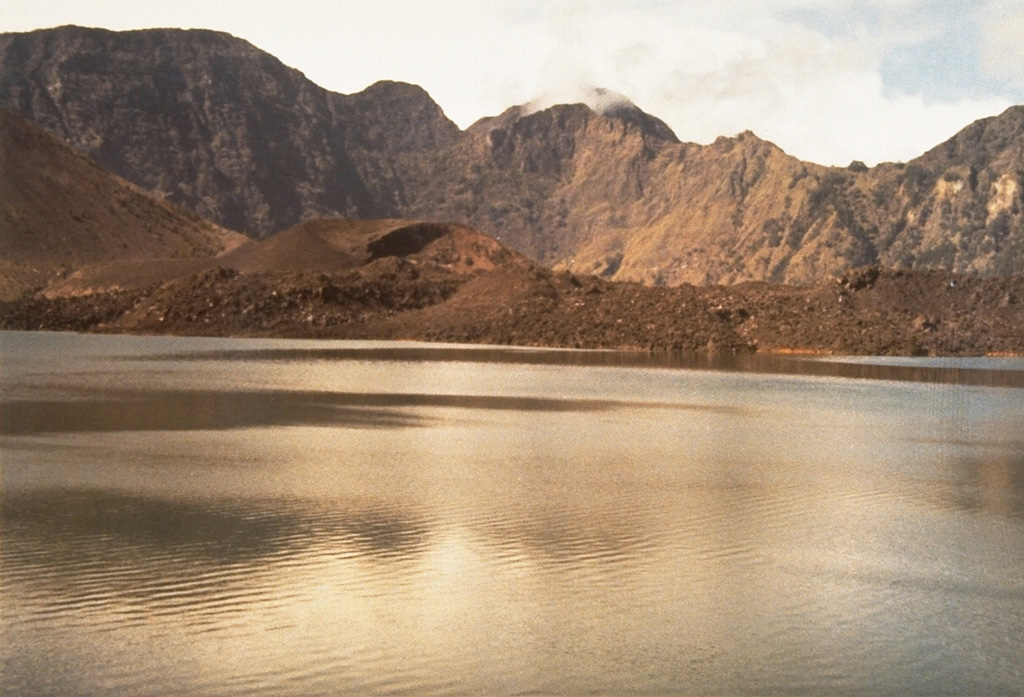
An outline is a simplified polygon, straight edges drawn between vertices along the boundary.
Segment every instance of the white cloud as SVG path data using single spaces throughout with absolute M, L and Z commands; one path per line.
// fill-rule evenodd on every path
M 919 0 L 874 3 L 875 12 L 864 17 L 864 2 L 835 3 L 822 0 L 781 0 L 743 5 L 725 5 L 728 11 L 709 13 L 707 3 L 645 3 L 641 7 L 597 6 L 583 12 L 574 4 L 571 24 L 563 13 L 551 13 L 552 39 L 537 91 L 549 102 L 575 100 L 582 87 L 603 86 L 630 96 L 638 105 L 668 122 L 682 139 L 709 142 L 719 135 L 750 129 L 800 158 L 842 166 L 855 158 L 871 163 L 914 158 L 974 120 L 1000 112 L 1010 104 L 1005 97 L 967 98 L 941 102 L 926 99 L 919 93 L 893 90 L 883 83 L 879 69 L 889 49 L 910 42 L 922 42 L 938 34 L 938 26 L 921 15 L 930 3 Z M 844 30 L 830 33 L 816 29 L 814 23 L 778 10 L 817 10 L 832 14 L 822 19 Z M 907 16 L 892 13 L 894 7 Z
M 627 95 L 643 108 L 665 120 L 681 138 L 704 143 L 748 129 L 804 159 L 841 166 L 856 158 L 870 163 L 914 158 L 975 119 L 1001 111 L 1009 104 L 1004 98 L 964 99 L 948 103 L 929 102 L 920 95 L 889 91 L 878 73 L 887 51 L 901 42 L 926 40 L 937 31 L 919 22 L 901 22 L 883 13 L 871 25 L 832 17 L 845 31 L 833 37 L 777 10 L 821 10 L 836 13 L 837 3 L 820 0 L 783 0 L 740 7 L 733 3 L 721 12 L 708 12 L 708 3 L 646 3 L 631 6 L 574 3 L 557 6 L 543 18 L 535 45 L 545 47 L 544 57 L 523 63 L 528 73 L 512 77 L 504 105 L 538 96 L 542 103 L 584 100 L 592 87 L 604 87 Z M 908 0 L 899 6 L 906 11 L 923 3 L 918 0 Z M 849 2 L 845 6 L 863 11 L 863 3 Z M 879 10 L 891 9 L 892 3 L 878 3 Z
M 987 5 L 983 13 L 982 31 L 981 61 L 983 70 L 991 77 L 1008 81 L 1019 89 L 1024 90 L 1024 5 L 1017 0 L 994 0 Z

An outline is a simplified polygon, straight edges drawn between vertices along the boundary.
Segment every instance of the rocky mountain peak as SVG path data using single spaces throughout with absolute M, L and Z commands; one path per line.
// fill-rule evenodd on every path
M 379 81 L 352 95 L 331 95 L 341 126 L 349 139 L 379 150 L 395 152 L 440 148 L 449 145 L 459 137 L 461 132 L 457 125 L 446 117 L 442 109 L 421 86 L 393 81 Z
M 770 141 L 763 139 L 750 130 L 745 130 L 734 136 L 720 136 L 712 143 L 711 147 L 721 152 L 726 153 L 732 152 L 734 149 L 739 148 L 746 152 L 761 151 L 776 151 L 780 153 L 784 152 L 780 148 Z
M 918 164 L 944 168 L 964 165 L 978 168 L 985 167 L 996 159 L 1011 153 L 1018 158 L 1024 159 L 1024 106 L 1012 106 L 1001 114 L 974 122 L 943 143 L 933 148 L 916 160 Z
M 516 105 L 509 108 L 497 116 L 490 116 L 482 117 L 467 128 L 466 132 L 470 134 L 485 134 L 496 129 L 503 128 L 507 128 L 516 121 L 522 117 L 531 113 L 535 110 L 528 105 Z
M 632 125 L 648 136 L 675 143 L 680 143 L 679 139 L 669 126 L 661 120 L 645 112 L 631 102 L 626 101 L 614 103 L 602 109 L 599 113 L 607 118 L 616 119 Z
M 415 103 L 432 108 L 440 108 L 433 100 L 424 88 L 414 84 L 400 81 L 386 80 L 380 80 L 370 85 L 360 92 L 350 97 L 371 99 L 381 103 L 390 104 L 406 104 Z
M 467 129 L 468 133 L 486 133 L 502 128 L 507 129 L 517 122 L 540 113 L 549 114 L 539 120 L 561 128 L 581 126 L 590 115 L 596 115 L 635 127 L 644 135 L 670 142 L 679 143 L 678 138 L 668 125 L 661 120 L 643 111 L 626 97 L 616 92 L 602 88 L 592 88 L 585 91 L 577 101 L 549 104 L 538 101 L 510 107 L 499 115 L 481 118 Z

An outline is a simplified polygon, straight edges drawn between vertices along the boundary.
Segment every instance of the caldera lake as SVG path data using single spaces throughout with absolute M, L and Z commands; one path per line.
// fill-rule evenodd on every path
M 395 343 L 180 338 L 2 332 L 0 346 L 0 689 L 2 695 L 674 695 L 683 694 L 1006 695 L 1024 692 L 1024 359 L 722 358 Z

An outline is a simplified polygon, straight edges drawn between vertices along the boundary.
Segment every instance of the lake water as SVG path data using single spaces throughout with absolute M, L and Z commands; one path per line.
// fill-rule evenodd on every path
M 2 332 L 0 339 L 0 593 L 0 686 L 4 695 L 669 694 L 1023 694 L 1024 682 L 1024 361 L 1016 359 L 932 360 L 684 359 L 611 353 L 457 348 L 411 344 L 155 338 Z

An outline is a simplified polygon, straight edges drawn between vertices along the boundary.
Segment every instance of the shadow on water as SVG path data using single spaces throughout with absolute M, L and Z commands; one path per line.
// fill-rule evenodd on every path
M 202 502 L 171 500 L 98 489 L 76 490 L 46 489 L 11 493 L 0 501 L 2 518 L 9 529 L 31 530 L 42 540 L 65 547 L 67 563 L 89 546 L 74 543 L 89 538 L 117 540 L 116 548 L 129 557 L 130 551 L 148 548 L 164 551 L 188 547 L 191 554 L 198 554 L 228 564 L 267 556 L 312 532 L 314 526 L 288 510 L 262 511 L 251 509 L 244 511 Z
M 186 577 L 227 569 L 242 571 L 262 567 L 270 560 L 295 557 L 312 548 L 361 557 L 383 563 L 415 558 L 426 546 L 431 535 L 429 521 L 415 512 L 364 502 L 341 502 L 325 507 L 297 501 L 180 500 L 98 489 L 44 489 L 7 494 L 0 502 L 0 513 L 5 525 L 5 560 L 41 583 L 48 579 L 61 585 L 105 583 L 108 592 L 126 595 L 143 591 L 139 574 L 151 574 L 156 581 L 168 575 Z M 46 567 L 23 563 L 28 558 L 38 558 Z
M 927 363 L 927 359 L 912 363 L 833 359 L 823 360 L 810 357 L 770 354 L 692 354 L 665 352 L 535 349 L 486 347 L 396 346 L 379 347 L 234 349 L 167 354 L 145 357 L 141 360 L 168 361 L 190 360 L 291 362 L 304 361 L 457 362 L 565 366 L 682 369 L 848 378 L 1024 388 L 1024 369 L 1005 369 L 972 365 L 969 359 L 947 365 Z M 140 360 L 137 356 L 125 360 Z
M 937 458 L 937 465 L 945 470 L 946 476 L 943 486 L 922 487 L 918 495 L 924 504 L 943 510 L 952 510 L 970 513 L 985 513 L 1024 520 L 1024 443 L 1012 442 L 1001 448 L 984 448 L 953 442 L 955 455 Z
M 249 391 L 103 390 L 81 390 L 81 398 L 62 400 L 14 400 L 0 403 L 0 433 L 11 435 L 88 432 L 219 430 L 279 426 L 317 426 L 371 428 L 404 428 L 430 425 L 428 417 L 410 413 L 409 409 L 426 407 L 549 412 L 582 412 L 605 411 L 629 406 L 664 407 L 733 412 L 732 408 L 700 405 L 640 403 L 600 400 L 508 396 L 253 390 Z
M 71 400 L 19 400 L 0 403 L 0 433 L 9 434 L 148 431 L 222 430 L 257 427 L 304 425 L 395 428 L 421 425 L 422 419 L 380 405 L 364 404 L 335 395 L 284 391 L 190 391 L 156 390 L 148 391 L 110 390 L 82 391 L 82 398 Z

